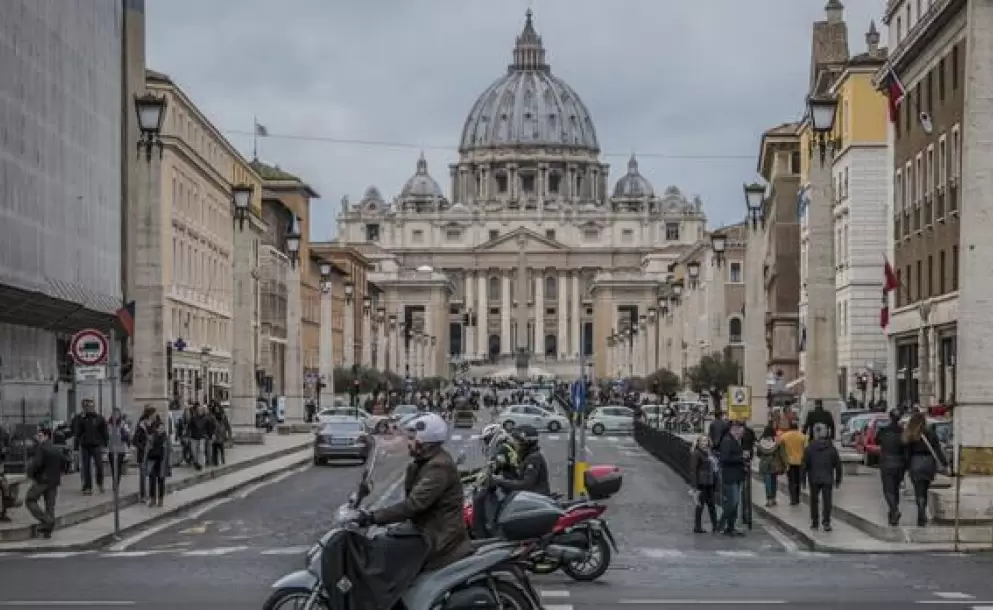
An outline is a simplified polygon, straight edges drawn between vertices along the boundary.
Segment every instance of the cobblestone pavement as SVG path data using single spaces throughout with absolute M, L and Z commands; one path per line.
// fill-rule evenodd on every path
M 534 577 L 546 609 L 660 607 L 670 608 L 775 607 L 786 605 L 807 608 L 906 608 L 908 604 L 970 609 L 993 605 L 993 585 L 989 578 L 993 557 L 978 555 L 833 555 L 805 552 L 782 534 L 756 521 L 756 528 L 741 539 L 691 533 L 692 500 L 683 481 L 638 448 L 629 437 L 590 442 L 590 463 L 619 465 L 625 473 L 624 487 L 605 514 L 621 545 L 610 570 L 598 583 L 575 583 L 562 574 Z M 204 510 L 135 541 L 126 541 L 115 548 L 96 552 L 0 555 L 0 608 L 102 608 L 131 607 L 164 610 L 187 606 L 201 609 L 260 608 L 271 583 L 283 574 L 302 567 L 304 550 L 326 529 L 333 509 L 347 496 L 358 477 L 360 467 L 308 468 Z M 399 442 L 381 460 L 377 490 L 386 502 L 395 499 L 400 491 L 391 488 L 406 460 Z M 564 488 L 567 435 L 546 435 L 543 442 L 556 488 Z M 452 442 L 455 453 L 464 444 L 471 460 L 476 446 L 467 430 L 464 438 Z

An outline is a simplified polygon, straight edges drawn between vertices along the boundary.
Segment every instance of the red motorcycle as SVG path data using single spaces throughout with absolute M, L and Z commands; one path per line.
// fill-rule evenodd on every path
M 617 544 L 606 522 L 602 517 L 608 507 L 600 501 L 613 496 L 621 489 L 622 477 L 619 468 L 612 466 L 593 466 L 584 473 L 584 481 L 588 496 L 576 500 L 560 502 L 565 514 L 559 518 L 552 532 L 544 537 L 531 557 L 531 571 L 537 574 L 548 574 L 560 569 L 576 581 L 593 581 L 603 575 L 609 567 L 613 551 L 617 552 Z M 470 495 L 464 503 L 464 518 L 469 531 L 474 532 L 474 506 Z

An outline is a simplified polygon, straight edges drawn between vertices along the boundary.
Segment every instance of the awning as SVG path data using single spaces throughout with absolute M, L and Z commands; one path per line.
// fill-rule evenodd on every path
M 117 309 L 122 306 L 122 301 L 66 282 L 47 280 L 44 284 L 29 288 L 19 288 L 0 278 L 0 322 L 71 334 L 86 328 L 93 328 L 107 332 L 112 328 L 122 333 L 116 314 Z

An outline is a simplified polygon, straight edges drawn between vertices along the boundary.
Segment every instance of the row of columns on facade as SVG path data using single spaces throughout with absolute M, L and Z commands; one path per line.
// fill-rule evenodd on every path
M 581 319 L 582 307 L 580 277 L 579 272 L 558 272 L 557 277 L 556 333 L 559 358 L 577 357 L 581 351 L 582 331 Z M 465 307 L 472 323 L 467 327 L 465 352 L 472 358 L 483 359 L 489 357 L 489 318 L 490 308 L 495 306 L 489 296 L 489 278 L 493 276 L 493 271 L 488 270 L 479 272 L 469 271 L 466 276 L 465 289 Z M 521 299 L 527 295 L 514 295 L 519 298 L 512 301 L 511 288 L 511 270 L 498 270 L 501 283 L 499 307 L 500 313 L 499 335 L 502 356 L 511 354 L 513 345 L 512 322 L 515 307 L 523 306 Z M 545 273 L 535 273 L 534 278 L 534 335 L 536 345 L 545 338 Z M 543 348 L 535 352 L 545 353 Z
M 496 186 L 496 177 L 490 164 L 482 164 L 473 169 L 467 166 L 450 165 L 453 192 L 457 201 L 470 200 L 469 194 L 484 200 L 495 198 L 499 195 L 504 195 L 513 200 L 521 198 L 523 189 L 518 163 L 506 164 L 507 188 L 506 193 L 498 193 Z M 605 191 L 606 186 L 605 181 L 606 173 L 597 165 L 589 169 L 590 181 L 585 180 L 579 164 L 573 163 L 567 165 L 564 175 L 560 176 L 558 192 L 554 193 L 550 190 L 549 165 L 541 162 L 535 175 L 535 188 L 532 195 L 541 198 L 549 198 L 556 195 L 566 199 L 577 200 L 584 197 L 597 201 Z

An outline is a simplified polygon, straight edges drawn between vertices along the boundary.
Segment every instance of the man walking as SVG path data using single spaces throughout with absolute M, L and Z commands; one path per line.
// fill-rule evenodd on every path
M 817 423 L 813 428 L 815 439 L 804 451 L 803 468 L 810 486 L 810 505 L 811 529 L 818 529 L 819 521 L 825 532 L 831 531 L 832 493 L 832 482 L 835 487 L 840 487 L 842 479 L 842 467 L 839 453 L 829 435 L 828 428 L 823 424 Z
M 92 495 L 93 483 L 93 471 L 95 468 L 96 483 L 100 493 L 104 493 L 104 477 L 102 453 L 109 443 L 109 432 L 107 423 L 103 416 L 96 412 L 96 407 L 93 399 L 84 399 L 82 403 L 83 413 L 74 420 L 73 433 L 74 443 L 79 453 L 82 481 L 82 494 L 87 495 Z
M 823 402 L 821 399 L 814 399 L 814 407 L 807 415 L 804 423 L 803 430 L 810 440 L 815 440 L 816 436 L 814 432 L 814 427 L 819 424 L 825 425 L 827 432 L 827 438 L 834 440 L 836 429 L 832 413 L 824 409 Z
M 722 498 L 722 507 L 721 524 L 723 528 L 723 533 L 730 536 L 739 536 L 743 534 L 735 529 L 741 495 L 742 485 L 745 479 L 746 463 L 741 442 L 744 431 L 743 427 L 735 421 L 730 427 L 728 434 L 724 436 L 717 450 L 721 468 Z
M 800 504 L 801 474 L 803 457 L 807 442 L 806 437 L 799 430 L 798 422 L 791 420 L 788 424 L 788 431 L 782 435 L 781 442 L 786 453 L 787 461 L 787 480 L 791 506 L 795 506 Z
M 55 525 L 55 504 L 60 483 L 64 458 L 62 453 L 52 442 L 52 430 L 47 427 L 40 427 L 36 435 L 37 445 L 35 455 L 28 467 L 27 473 L 33 483 L 25 495 L 25 506 L 38 523 L 33 532 L 35 536 L 50 538 Z M 39 505 L 39 500 L 43 500 L 45 505 L 44 511 Z

